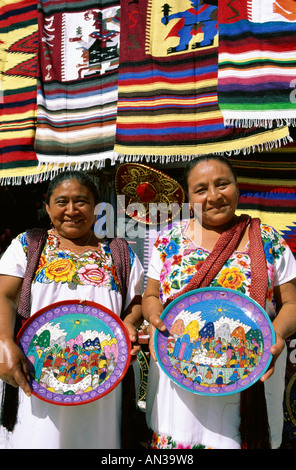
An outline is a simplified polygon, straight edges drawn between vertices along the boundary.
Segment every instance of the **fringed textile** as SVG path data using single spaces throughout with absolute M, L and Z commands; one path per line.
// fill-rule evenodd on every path
M 38 23 L 37 12 L 37 0 L 2 0 L 0 6 L 0 131 L 1 135 L 0 148 L 0 179 L 5 178 L 11 179 L 34 172 L 38 166 L 37 158 L 34 149 L 34 142 L 36 122 L 37 82 Z
M 60 166 L 70 164 L 82 165 L 82 169 L 101 168 L 107 158 L 112 158 L 115 135 L 117 103 L 117 76 L 119 49 L 120 21 L 120 2 L 111 0 L 51 1 L 39 0 L 39 59 L 40 67 L 38 80 L 37 111 L 37 123 L 35 149 L 40 164 Z
M 274 122 L 285 123 L 291 126 L 296 125 L 296 4 L 294 0 L 241 0 L 237 2 L 226 0 L 219 0 L 219 62 L 218 85 L 218 100 L 226 125 L 230 124 L 243 127 L 258 126 L 269 128 Z
M 286 128 L 257 129 L 239 129 L 232 127 L 225 127 L 217 96 L 218 66 L 218 45 L 217 0 L 209 1 L 204 4 L 187 0 L 178 0 L 173 3 L 165 3 L 160 0 L 137 0 L 137 2 L 124 2 L 121 7 L 121 29 L 120 62 L 118 81 L 118 103 L 115 151 L 118 161 L 152 162 L 157 160 L 161 163 L 175 159 L 185 160 L 199 154 L 218 152 L 234 152 L 238 150 L 255 150 L 269 142 L 276 146 L 289 135 Z

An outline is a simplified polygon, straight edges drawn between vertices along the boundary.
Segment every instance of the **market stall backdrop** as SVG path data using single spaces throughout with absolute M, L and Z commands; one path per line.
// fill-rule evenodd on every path
M 43 218 L 44 195 L 48 179 L 59 169 L 74 167 L 90 172 L 97 181 L 107 202 L 115 201 L 114 176 L 118 164 L 134 160 L 160 169 L 180 182 L 180 173 L 187 160 L 200 153 L 227 152 L 238 172 L 240 192 L 239 210 L 261 218 L 263 222 L 274 226 L 283 236 L 296 256 L 296 180 L 295 145 L 290 136 L 295 138 L 296 88 L 296 5 L 294 0 L 210 0 L 206 3 L 198 0 L 178 0 L 166 3 L 159 0 L 133 0 L 121 3 L 114 0 L 2 0 L 0 7 L 0 137 L 0 191 L 1 201 L 0 248 L 2 253 L 13 236 L 32 225 L 46 226 L 47 220 Z M 295 442 L 296 414 L 296 401 L 293 397 L 295 376 L 290 371 L 287 375 L 286 436 L 289 442 Z M 152 245 L 147 241 L 137 247 L 145 265 Z M 195 22 L 198 17 L 204 24 Z
M 253 0 L 234 1 L 222 0 L 176 0 L 168 4 L 158 0 L 134 0 L 121 3 L 117 0 L 2 0 L 0 10 L 1 135 L 0 176 L 2 184 L 15 184 L 49 178 L 53 169 L 75 165 L 80 169 L 103 168 L 106 164 L 145 158 L 153 163 L 157 155 L 163 162 L 189 159 L 200 153 L 268 150 L 291 141 L 287 125 L 293 125 L 296 105 L 293 93 L 294 89 L 296 37 L 295 4 L 290 0 L 267 0 L 257 3 Z M 250 111 L 257 119 L 231 119 L 232 107 L 240 109 L 240 116 Z

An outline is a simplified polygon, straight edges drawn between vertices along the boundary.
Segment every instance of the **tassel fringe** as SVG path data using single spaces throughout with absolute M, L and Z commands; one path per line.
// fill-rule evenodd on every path
M 225 119 L 224 124 L 227 128 L 228 126 L 232 127 L 243 128 L 261 127 L 267 129 L 271 129 L 276 122 L 278 127 L 288 126 L 289 127 L 296 127 L 296 118 L 289 118 L 281 119 L 274 119 L 276 120 L 268 119 Z
M 167 155 L 146 155 L 138 154 L 130 155 L 113 152 L 106 157 L 101 157 L 100 159 L 91 161 L 70 162 L 64 161 L 56 162 L 46 162 L 39 160 L 38 173 L 35 174 L 22 176 L 0 177 L 0 185 L 16 185 L 38 183 L 53 179 L 57 173 L 71 169 L 86 171 L 97 169 L 99 170 L 105 168 L 107 160 L 111 166 L 124 163 L 139 163 L 162 164 L 186 163 L 191 160 L 206 153 L 201 153 L 189 155 L 185 154 Z M 234 150 L 222 152 L 215 152 L 211 151 L 210 153 L 228 156 L 235 156 L 240 154 L 247 155 L 257 152 L 269 151 L 280 148 L 293 142 L 292 136 L 288 135 L 279 139 Z M 248 127 L 252 124 L 248 121 Z M 296 127 L 296 118 L 294 124 Z
M 127 163 L 154 163 L 161 164 L 178 163 L 187 162 L 200 156 L 205 154 L 203 153 L 200 154 L 188 155 L 135 155 L 115 154 L 113 161 L 113 164 L 120 163 L 118 164 Z M 229 151 L 221 152 L 209 152 L 212 154 L 216 154 L 228 156 L 233 156 L 241 154 L 245 155 L 249 155 L 256 152 L 271 151 L 271 150 L 280 148 L 288 144 L 293 143 L 293 138 L 289 135 L 288 135 L 280 139 L 275 139 L 275 140 L 238 149 Z
M 90 161 L 75 162 L 45 163 L 40 161 L 38 168 L 38 173 L 35 174 L 22 176 L 0 177 L 0 185 L 12 185 L 12 186 L 16 185 L 38 183 L 53 179 L 58 173 L 69 170 L 76 170 L 87 171 L 95 169 L 99 170 L 105 167 L 107 159 L 102 159 L 98 160 Z

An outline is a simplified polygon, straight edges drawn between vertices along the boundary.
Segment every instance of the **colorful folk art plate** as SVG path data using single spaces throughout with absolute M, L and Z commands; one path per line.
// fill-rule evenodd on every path
M 161 317 L 166 326 L 167 330 L 163 333 L 157 330 L 155 336 L 155 350 L 158 362 L 169 378 L 181 387 L 196 394 L 211 396 L 217 396 L 228 395 L 240 392 L 255 383 L 266 371 L 271 361 L 270 347 L 275 343 L 275 333 L 270 320 L 265 311 L 254 301 L 245 295 L 230 289 L 222 288 L 203 288 L 188 292 L 171 302 L 164 310 Z
M 28 360 L 31 379 L 32 394 L 43 400 L 58 405 L 78 405 L 87 403 L 100 398 L 115 388 L 123 378 L 129 366 L 131 346 L 127 330 L 120 318 L 111 311 L 101 305 L 87 301 L 70 300 L 58 302 L 40 310 L 30 317 L 21 329 L 18 335 L 18 342 Z

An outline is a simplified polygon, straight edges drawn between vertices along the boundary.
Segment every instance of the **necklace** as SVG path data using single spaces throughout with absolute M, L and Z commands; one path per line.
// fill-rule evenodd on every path
M 89 236 L 84 246 L 83 245 L 82 251 L 80 254 L 76 253 L 77 255 L 76 264 L 80 259 L 83 254 L 84 254 L 85 250 L 91 239 L 93 234 L 93 232 L 91 231 Z M 73 279 L 74 275 L 73 273 L 71 276 L 71 278 L 67 285 L 70 290 L 76 290 L 77 288 L 77 284 L 76 284 Z M 59 236 L 57 236 L 59 244 L 59 247 L 64 251 L 67 249 L 61 247 L 61 240 Z M 69 251 L 71 251 L 70 249 Z

